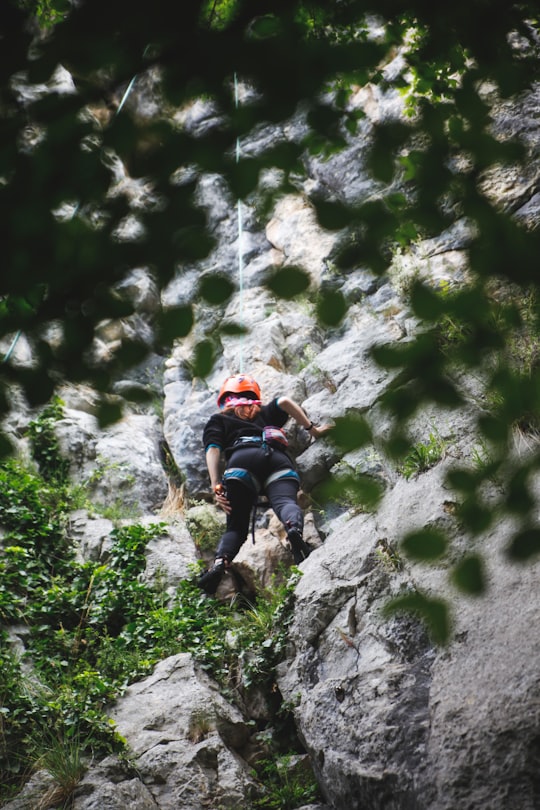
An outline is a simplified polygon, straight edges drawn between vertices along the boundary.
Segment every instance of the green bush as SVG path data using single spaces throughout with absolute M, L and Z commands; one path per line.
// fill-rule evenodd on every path
M 52 487 L 39 476 L 10 461 L 0 467 L 0 520 L 4 530 L 2 559 L 0 563 L 0 620 L 6 625 L 16 620 L 27 625 L 26 650 L 20 662 L 14 654 L 6 630 L 0 628 L 0 664 L 2 671 L 0 722 L 0 800 L 9 797 L 37 761 L 49 769 L 65 794 L 88 759 L 124 750 L 124 743 L 111 724 L 104 710 L 130 683 L 149 673 L 158 661 L 177 652 L 189 652 L 230 698 L 240 700 L 247 690 L 260 687 L 272 689 L 275 679 L 275 667 L 284 655 L 296 573 L 285 583 L 271 588 L 252 604 L 239 598 L 232 606 L 207 597 L 196 585 L 197 565 L 191 578 L 182 582 L 171 600 L 158 576 L 152 584 L 140 580 L 146 564 L 146 548 L 149 540 L 164 533 L 164 524 L 124 526 L 111 531 L 112 546 L 108 562 L 77 562 L 63 524 L 69 500 L 56 498 Z M 32 678 L 24 677 L 20 666 L 27 661 L 32 665 Z
M 294 755 L 287 754 L 281 757 L 263 760 L 258 765 L 255 774 L 261 785 L 261 796 L 253 801 L 254 808 L 260 808 L 266 810 L 294 810 L 302 805 L 314 803 L 320 796 L 319 789 L 312 771 L 306 763 L 294 764 Z
M 446 442 L 435 432 L 431 432 L 427 442 L 420 442 L 415 444 L 406 455 L 399 469 L 407 480 L 429 469 L 436 464 L 444 457 L 446 446 Z
M 64 416 L 62 400 L 55 396 L 51 401 L 41 412 L 37 419 L 29 423 L 28 430 L 32 455 L 38 466 L 41 474 L 45 480 L 56 485 L 64 485 L 67 481 L 69 470 L 69 460 L 62 456 L 59 441 L 55 429 L 55 424 Z

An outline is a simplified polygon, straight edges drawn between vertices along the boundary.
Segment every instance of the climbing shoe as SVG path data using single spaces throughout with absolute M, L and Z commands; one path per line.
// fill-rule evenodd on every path
M 199 578 L 197 582 L 198 587 L 211 595 L 215 594 L 224 572 L 226 568 L 226 562 L 222 559 L 216 559 L 214 566 L 204 572 Z
M 310 548 L 303 539 L 301 530 L 295 528 L 290 528 L 287 532 L 287 536 L 290 544 L 294 562 L 297 565 L 304 561 L 308 557 L 311 552 Z

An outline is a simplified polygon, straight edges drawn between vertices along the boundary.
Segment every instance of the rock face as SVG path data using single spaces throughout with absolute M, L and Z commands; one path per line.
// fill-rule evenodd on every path
M 305 492 L 309 495 L 329 471 L 369 472 L 386 490 L 378 512 L 362 512 L 345 498 L 325 515 L 309 500 L 305 515 L 314 552 L 301 566 L 288 654 L 279 671 L 279 688 L 293 709 L 298 732 L 309 754 L 328 808 L 340 810 L 533 810 L 540 807 L 540 663 L 538 565 L 510 566 L 503 553 L 510 526 L 501 521 L 481 538 L 490 588 L 481 599 L 458 597 L 448 579 L 448 558 L 429 568 L 403 563 L 398 544 L 406 530 L 443 525 L 453 539 L 452 555 L 467 551 L 444 480 L 451 462 L 470 462 L 477 441 L 475 426 L 479 408 L 473 379 L 460 380 L 466 404 L 460 411 L 426 410 L 412 422 L 413 440 L 424 441 L 435 431 L 447 449 L 439 464 L 408 481 L 372 447 L 340 458 L 325 440 L 311 444 L 304 431 L 288 426 Z M 394 262 L 386 279 L 376 279 L 364 268 L 331 279 L 350 305 L 341 325 L 322 333 L 309 296 L 302 303 L 277 302 L 262 284 L 268 270 L 287 263 L 302 264 L 316 284 L 327 279 L 335 240 L 318 227 L 305 195 L 283 199 L 264 228 L 247 212 L 242 243 L 246 288 L 224 308 L 202 310 L 194 334 L 177 345 L 165 363 L 163 435 L 183 477 L 187 503 L 209 494 L 200 435 L 224 376 L 244 368 L 259 379 L 266 399 L 284 392 L 302 404 L 311 419 L 321 422 L 353 411 L 367 415 L 378 436 L 389 429 L 378 402 L 393 380 L 372 362 L 368 350 L 375 343 L 409 339 L 416 327 L 400 295 L 412 275 L 459 284 L 466 275 L 467 224 L 463 222 Z M 251 779 L 245 753 L 249 735 L 247 722 L 194 667 L 189 655 L 179 655 L 161 662 L 150 677 L 131 687 L 110 712 L 134 753 L 137 775 L 127 774 L 114 759 L 94 765 L 73 799 L 76 810 L 247 808 Z M 75 478 L 92 479 L 96 495 L 106 503 L 117 497 L 136 506 L 145 518 L 155 513 L 167 495 L 167 478 L 160 455 L 161 425 L 149 414 L 133 414 L 113 428 L 101 433 L 90 409 L 72 399 L 59 435 Z M 219 245 L 207 261 L 172 282 L 162 297 L 166 305 L 182 304 L 195 277 L 219 265 L 234 272 L 238 243 L 235 207 L 227 204 L 219 178 L 206 177 L 199 190 Z M 420 623 L 410 618 L 382 616 L 387 598 L 420 587 L 440 594 L 455 605 L 453 641 L 444 649 L 435 647 Z M 353 139 L 343 153 L 323 163 L 310 159 L 307 185 L 350 200 L 364 199 L 377 192 L 362 171 L 362 144 Z M 255 548 L 246 543 L 237 562 L 254 586 L 266 582 L 276 561 L 291 561 L 278 525 L 263 519 Z M 165 566 L 172 589 L 197 555 L 188 528 L 179 516 L 176 529 L 150 547 L 146 576 Z M 190 379 L 187 365 L 196 340 L 212 331 L 219 318 L 235 319 L 243 310 L 247 337 L 222 338 L 220 358 L 206 381 Z M 538 202 L 533 192 L 540 166 L 532 161 L 524 178 L 504 176 L 504 205 L 537 221 Z M 79 513 L 76 533 L 84 557 L 99 560 L 107 525 Z M 398 113 L 398 101 L 365 91 L 357 100 L 369 112 L 360 137 L 368 138 L 372 122 Z M 520 110 L 506 104 L 496 125 L 511 132 L 519 126 Z M 146 275 L 134 276 L 131 296 L 153 300 Z M 538 117 L 526 117 L 526 143 L 538 142 Z M 196 127 L 210 120 L 208 111 L 197 107 L 185 125 Z M 496 177 L 486 179 L 488 194 L 498 194 Z M 539 91 L 532 94 L 527 110 L 538 109 Z
M 188 653 L 162 660 L 150 677 L 128 689 L 112 716 L 121 734 L 127 738 L 136 758 L 140 781 L 152 795 L 154 804 L 150 806 L 176 810 L 179 806 L 191 810 L 212 806 L 241 806 L 251 780 L 247 766 L 236 752 L 245 746 L 249 738 L 249 730 L 241 714 L 224 700 L 206 676 L 196 672 Z M 91 805 L 85 796 L 75 806 L 80 808 L 101 807 L 93 796 Z M 79 792 L 86 792 L 84 781 Z
M 279 684 L 286 699 L 297 702 L 294 714 L 330 805 L 337 808 L 414 808 L 436 810 L 455 808 L 538 807 L 538 782 L 534 772 L 537 760 L 538 716 L 536 711 L 538 644 L 528 629 L 540 606 L 534 585 L 538 577 L 538 565 L 520 569 L 503 561 L 500 541 L 509 527 L 499 526 L 484 542 L 491 584 L 488 594 L 479 600 L 460 600 L 455 615 L 454 641 L 443 650 L 434 647 L 418 624 L 408 618 L 383 619 L 382 609 L 388 598 L 413 585 L 430 586 L 451 600 L 454 595 L 445 581 L 445 565 L 421 572 L 403 564 L 392 545 L 403 532 L 419 525 L 452 524 L 445 511 L 444 468 L 443 464 L 412 482 L 399 482 L 384 499 L 377 515 L 359 515 L 343 522 L 302 566 L 304 574 L 298 586 L 290 658 L 283 664 Z

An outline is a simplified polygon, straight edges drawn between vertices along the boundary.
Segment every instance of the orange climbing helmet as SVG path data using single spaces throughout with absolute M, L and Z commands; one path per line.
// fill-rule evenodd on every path
M 261 391 L 259 386 L 255 379 L 248 375 L 241 374 L 227 378 L 222 385 L 217 400 L 218 407 L 222 408 L 225 404 L 228 395 L 236 395 L 250 400 L 254 400 L 260 403 L 261 397 Z

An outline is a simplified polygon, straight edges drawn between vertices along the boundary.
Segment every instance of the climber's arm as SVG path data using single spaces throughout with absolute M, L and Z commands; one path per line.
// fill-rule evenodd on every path
M 220 483 L 220 467 L 221 449 L 214 445 L 210 445 L 206 451 L 206 463 L 210 479 L 211 486 L 213 491 Z
M 329 424 L 320 426 L 315 425 L 309 418 L 301 407 L 291 399 L 285 396 L 277 398 L 277 405 L 299 424 L 307 430 L 313 438 L 318 438 L 328 432 L 333 426 Z
M 226 496 L 221 483 L 220 469 L 221 449 L 215 445 L 209 445 L 206 450 L 206 463 L 210 479 L 211 487 L 215 497 L 217 505 L 221 507 L 226 512 L 231 512 L 230 504 Z

